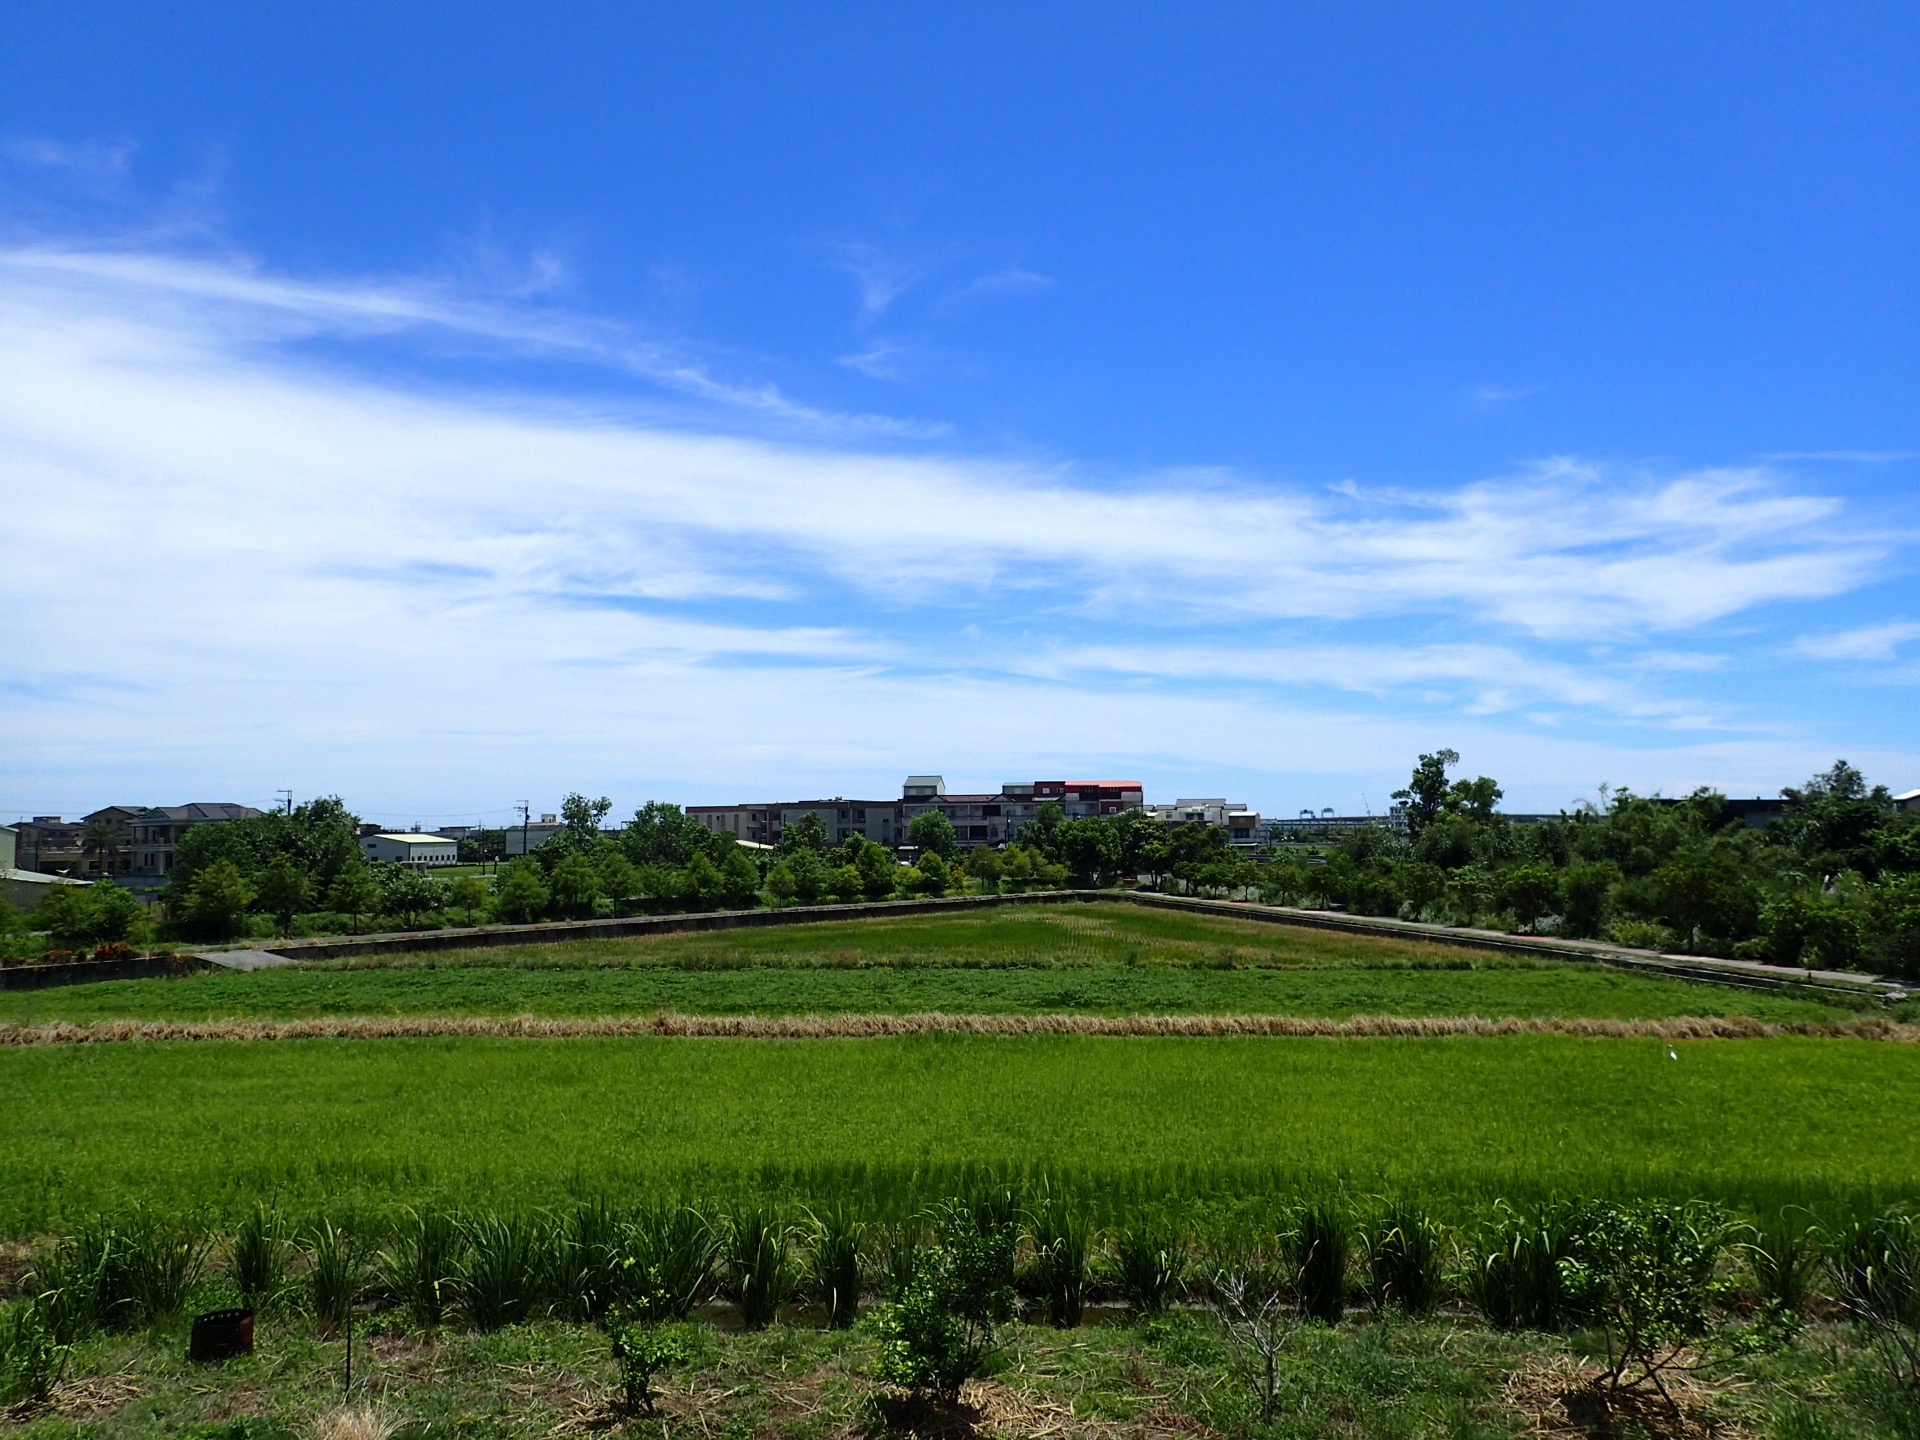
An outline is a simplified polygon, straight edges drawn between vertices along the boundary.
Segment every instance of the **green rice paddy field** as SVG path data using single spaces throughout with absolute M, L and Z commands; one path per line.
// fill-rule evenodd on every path
M 923 1036 L 881 1039 L 489 1038 L 155 1042 L 0 1047 L 0 1234 L 21 1235 L 133 1203 L 231 1213 L 269 1195 L 296 1209 L 395 1208 L 429 1199 L 499 1206 L 544 1205 L 582 1194 L 759 1189 L 805 1198 L 849 1193 L 881 1213 L 900 1212 L 982 1173 L 1055 1175 L 1100 1204 L 1171 1201 L 1230 1206 L 1322 1185 L 1415 1195 L 1443 1211 L 1550 1195 L 1642 1192 L 1717 1198 L 1753 1211 L 1794 1203 L 1845 1210 L 1920 1194 L 1920 1045 L 1894 1040 L 1785 1037 L 1687 1042 L 1543 1035 L 1352 1038 Z M 621 1014 L 663 1009 L 774 1013 L 897 1010 L 1597 1016 L 1753 1015 L 1763 1018 L 1853 1018 L 1805 1001 L 1416 945 L 1107 906 L 491 951 L 416 960 L 7 994 L 1 1019 L 218 1018 L 328 1014 Z
M 386 956 L 251 973 L 218 972 L 169 981 L 132 981 L 0 994 L 0 1022 L 36 1023 L 126 1018 L 204 1020 L 359 1015 L 605 1016 L 663 1013 L 784 1015 L 945 1011 L 950 1013 L 1271 1014 L 1342 1018 L 1360 1014 L 1618 1018 L 1747 1015 L 1766 1020 L 1845 1019 L 1852 1013 L 1818 1001 L 1695 985 L 1599 967 L 1107 903 L 818 924 L 767 929 Z

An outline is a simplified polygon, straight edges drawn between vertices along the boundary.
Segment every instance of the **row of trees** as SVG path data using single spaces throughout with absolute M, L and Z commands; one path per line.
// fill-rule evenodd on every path
M 1285 847 L 1243 878 L 1270 899 L 1297 904 L 1342 906 L 1358 913 L 1508 928 L 1821 967 L 1867 967 L 1920 976 L 1920 818 L 1896 810 L 1884 786 L 1871 786 L 1857 769 L 1841 760 L 1802 786 L 1784 789 L 1785 815 L 1758 830 L 1729 814 L 1724 796 L 1705 788 L 1678 800 L 1604 789 L 1599 800 L 1540 824 L 1512 825 L 1496 808 L 1502 789 L 1488 777 L 1457 781 L 1447 773 L 1458 757 L 1446 750 L 1422 757 L 1402 798 L 1409 818 L 1404 836 L 1383 825 L 1361 829 L 1319 852 Z

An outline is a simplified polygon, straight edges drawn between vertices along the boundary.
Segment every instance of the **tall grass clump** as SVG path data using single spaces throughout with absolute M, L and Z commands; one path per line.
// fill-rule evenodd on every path
M 284 1291 L 291 1248 L 285 1224 L 276 1209 L 257 1202 L 226 1242 L 227 1272 L 245 1305 L 258 1310 L 272 1305 Z
M 309 1232 L 307 1250 L 309 1264 L 306 1279 L 310 1308 L 324 1335 L 330 1335 L 349 1322 L 365 1278 L 365 1251 L 358 1233 L 323 1218 Z
M 749 1329 L 765 1328 L 776 1316 L 779 1306 L 789 1298 L 794 1280 L 790 1231 L 769 1208 L 751 1205 L 730 1215 L 726 1228 L 726 1257 L 729 1286 L 740 1310 L 742 1323 Z
M 716 1227 L 698 1210 L 686 1204 L 667 1204 L 642 1209 L 622 1227 L 618 1304 L 643 1306 L 652 1320 L 683 1320 L 711 1294 L 722 1247 Z
M 136 1323 L 152 1323 L 178 1315 L 184 1308 L 190 1291 L 201 1279 L 211 1244 L 209 1236 L 191 1225 L 163 1220 L 149 1214 L 138 1214 L 121 1232 L 121 1267 L 129 1316 Z
M 24 1402 L 30 1405 L 44 1404 L 64 1375 L 72 1344 L 61 1342 L 53 1332 L 39 1303 L 23 1300 L 0 1308 L 0 1404 Z
M 97 1330 L 115 1328 L 128 1318 L 129 1304 L 119 1232 L 102 1216 L 83 1222 L 36 1265 L 27 1282 L 30 1292 L 36 1295 L 43 1320 L 59 1343 L 69 1344 Z
M 428 1329 L 440 1327 L 459 1295 L 466 1237 L 458 1215 L 441 1210 L 406 1211 L 378 1260 L 381 1283 L 390 1300 L 416 1325 Z
M 1352 1224 L 1345 1207 L 1330 1199 L 1314 1200 L 1301 1211 L 1292 1238 L 1295 1266 L 1298 1274 L 1299 1304 L 1303 1313 L 1328 1325 L 1337 1325 L 1344 1316 L 1347 1296 L 1347 1270 L 1352 1247 Z
M 1830 1262 L 1836 1289 L 1848 1316 L 1870 1336 L 1883 1357 L 1892 1380 L 1911 1392 L 1920 1392 L 1920 1224 L 1905 1211 L 1895 1210 L 1855 1224 L 1841 1234 Z
M 852 1327 L 859 1309 L 863 1257 L 868 1227 L 844 1201 L 811 1213 L 812 1241 L 809 1253 L 809 1277 L 813 1290 L 825 1308 L 830 1326 L 838 1330 Z
M 473 1219 L 465 1227 L 465 1255 L 458 1284 L 461 1309 L 475 1329 L 490 1331 L 528 1319 L 539 1297 L 547 1261 L 540 1228 L 527 1216 L 516 1214 L 489 1214 Z
M 1051 1323 L 1060 1328 L 1078 1327 L 1083 1315 L 1095 1232 L 1084 1211 L 1070 1199 L 1048 1193 L 1036 1209 L 1029 1223 L 1029 1237 L 1032 1247 L 1034 1277 Z
M 567 1318 L 585 1321 L 602 1319 L 609 1306 L 619 1302 L 624 1279 L 623 1264 L 624 1221 L 620 1213 L 603 1197 L 597 1197 L 563 1213 L 554 1227 L 550 1256 L 552 1271 L 549 1286 L 557 1310 Z
M 1136 1316 L 1145 1317 L 1163 1314 L 1180 1290 L 1186 1274 L 1186 1247 L 1180 1234 L 1172 1228 L 1137 1222 L 1120 1231 L 1114 1241 L 1113 1267 L 1118 1286 Z
M 1552 1209 L 1531 1216 L 1523 1215 L 1500 1201 L 1490 1222 L 1476 1240 L 1469 1257 L 1465 1282 L 1472 1298 L 1488 1322 L 1499 1329 L 1559 1332 L 1573 1320 L 1573 1308 L 1560 1263 L 1575 1258 L 1572 1219 L 1564 1210 Z
M 1432 1314 L 1440 1302 L 1443 1280 L 1441 1230 L 1425 1213 L 1404 1205 L 1396 1205 L 1365 1235 L 1364 1244 L 1368 1274 L 1368 1296 L 1376 1310 L 1396 1309 L 1413 1318 Z
M 1818 1232 L 1808 1222 L 1795 1223 L 1784 1211 L 1756 1226 L 1743 1246 L 1759 1301 L 1783 1316 L 1800 1316 L 1804 1311 L 1825 1258 Z

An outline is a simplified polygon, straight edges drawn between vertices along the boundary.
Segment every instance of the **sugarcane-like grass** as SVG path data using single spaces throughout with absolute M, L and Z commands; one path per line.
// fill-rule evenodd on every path
M 429 1205 L 515 1209 L 604 1194 L 627 1202 L 689 1195 L 799 1207 L 845 1196 L 877 1223 L 905 1222 L 930 1200 L 994 1177 L 1048 1176 L 1091 1206 L 1221 1210 L 1325 1191 L 1403 1196 L 1445 1216 L 1503 1197 L 1521 1205 L 1564 1194 L 1716 1199 L 1756 1214 L 1794 1204 L 1859 1211 L 1920 1190 L 1920 1128 L 1888 1119 L 1920 1112 L 1920 1046 L 1860 1040 L 1778 1039 L 1688 1042 L 1533 1035 L 1420 1039 L 1132 1038 L 1041 1036 L 796 1041 L 677 1039 L 305 1041 L 24 1048 L 0 1052 L 0 1232 L 23 1236 L 145 1203 L 172 1213 L 237 1218 L 262 1200 L 293 1216 L 354 1206 L 385 1215 Z

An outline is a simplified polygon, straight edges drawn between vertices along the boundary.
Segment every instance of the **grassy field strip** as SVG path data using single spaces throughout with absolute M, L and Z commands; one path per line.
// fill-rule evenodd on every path
M 920 1035 L 857 1040 L 531 1039 L 450 1036 L 372 1043 L 39 1046 L 0 1050 L 0 1235 L 20 1235 L 133 1204 L 237 1214 L 264 1197 L 295 1208 L 451 1204 L 534 1207 L 592 1194 L 638 1198 L 666 1187 L 717 1197 L 745 1189 L 801 1201 L 844 1194 L 887 1214 L 957 1191 L 962 1171 L 994 1168 L 1051 1172 L 1103 1205 L 1135 1196 L 1224 1203 L 1333 1183 L 1358 1194 L 1404 1192 L 1462 1205 L 1550 1194 L 1705 1197 L 1749 1207 L 1879 1203 L 1920 1193 L 1920 1128 L 1892 1118 L 1920 1112 L 1920 1047 L 1785 1036 L 1754 1045 L 1516 1033 L 1491 1037 L 1317 1038 Z
M 476 1037 L 541 1039 L 676 1037 L 801 1040 L 879 1038 L 921 1035 L 1000 1036 L 1362 1038 L 1549 1035 L 1623 1039 L 1742 1040 L 1790 1036 L 1920 1043 L 1920 1027 L 1873 1018 L 1839 1022 L 1764 1022 L 1747 1017 L 1699 1016 L 1652 1020 L 1573 1018 L 1362 1016 L 1339 1020 L 1263 1015 L 1088 1016 L 924 1013 L 800 1016 L 665 1015 L 576 1019 L 538 1017 L 382 1016 L 320 1017 L 286 1021 L 96 1021 L 89 1024 L 0 1025 L 0 1047 L 67 1046 L 148 1042 L 244 1042 L 302 1040 L 387 1040 L 432 1037 Z

